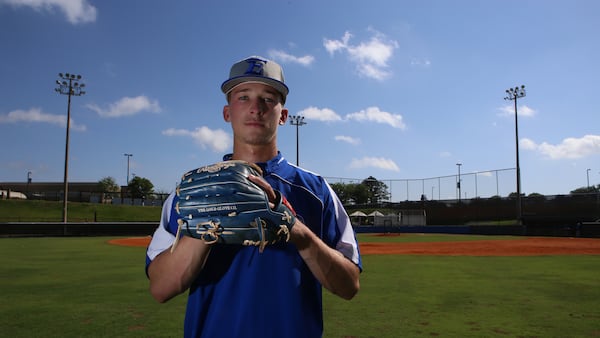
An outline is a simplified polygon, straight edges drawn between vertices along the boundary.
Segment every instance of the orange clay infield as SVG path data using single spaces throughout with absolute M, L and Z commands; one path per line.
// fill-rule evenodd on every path
M 600 254 L 600 239 L 584 238 L 546 237 L 525 237 L 513 239 L 454 241 L 432 242 L 390 243 L 370 242 L 364 240 L 359 243 L 361 255 L 405 254 L 410 255 L 443 255 L 466 256 L 526 256 L 549 255 L 595 255 Z M 133 238 L 113 239 L 108 243 L 118 245 L 146 247 L 150 241 L 150 237 L 135 237 Z M 404 236 L 401 234 L 374 234 L 371 236 Z

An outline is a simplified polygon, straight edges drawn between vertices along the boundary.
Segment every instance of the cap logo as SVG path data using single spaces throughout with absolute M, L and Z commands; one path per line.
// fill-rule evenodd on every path
M 264 72 L 264 68 L 263 70 L 265 64 L 264 60 L 253 58 L 245 60 L 249 64 L 245 74 L 253 74 L 263 76 Z

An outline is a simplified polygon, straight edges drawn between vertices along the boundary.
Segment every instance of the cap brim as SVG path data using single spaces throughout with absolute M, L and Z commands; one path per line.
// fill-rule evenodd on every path
M 281 93 L 284 101 L 286 97 L 289 92 L 289 88 L 283 83 L 279 81 L 269 78 L 258 76 L 251 76 L 245 75 L 229 79 L 222 84 L 221 89 L 224 94 L 228 94 L 233 88 L 242 83 L 247 82 L 258 82 L 263 83 L 272 87 Z

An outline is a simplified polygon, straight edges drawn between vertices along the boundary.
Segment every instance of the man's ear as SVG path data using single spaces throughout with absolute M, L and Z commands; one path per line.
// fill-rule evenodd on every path
M 226 104 L 223 108 L 223 117 L 226 122 L 230 122 L 229 106 L 227 105 Z
M 280 119 L 279 121 L 279 125 L 285 125 L 286 122 L 288 118 L 288 110 L 284 108 L 281 111 Z

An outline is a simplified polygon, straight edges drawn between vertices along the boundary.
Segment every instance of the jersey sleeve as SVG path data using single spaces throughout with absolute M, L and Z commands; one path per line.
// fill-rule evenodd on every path
M 335 248 L 359 267 L 362 272 L 362 263 L 358 243 L 350 219 L 341 202 L 329 184 L 325 182 L 330 197 L 330 201 L 329 201 L 332 214 L 331 217 L 335 218 L 335 228 L 328 231 L 332 234 L 335 239 Z
M 147 249 L 146 256 L 146 270 L 154 258 L 164 251 L 170 248 L 174 241 L 177 230 L 176 218 L 173 216 L 174 210 L 173 206 L 175 202 L 176 198 L 175 194 L 173 192 L 165 201 L 162 208 L 161 217 L 159 225 L 153 234 L 152 239 Z

